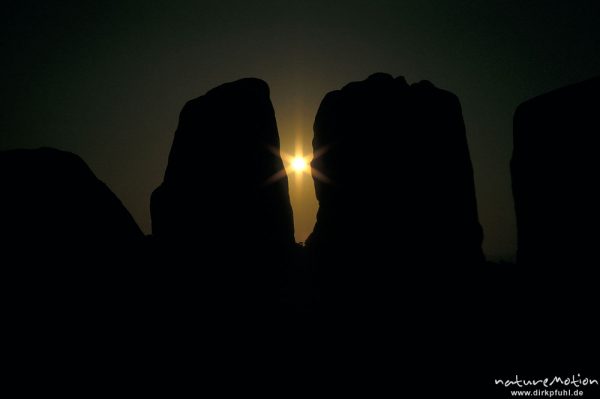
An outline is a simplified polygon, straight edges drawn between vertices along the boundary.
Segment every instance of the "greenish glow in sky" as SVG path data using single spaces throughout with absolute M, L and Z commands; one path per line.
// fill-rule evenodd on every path
M 485 230 L 484 250 L 493 259 L 513 257 L 516 235 L 508 166 L 512 147 L 512 115 L 518 103 L 546 91 L 600 74 L 600 3 L 596 1 L 388 1 L 222 1 L 118 2 L 8 1 L 0 17 L 2 58 L 0 73 L 2 107 L 0 148 L 52 146 L 79 154 L 122 200 L 146 232 L 150 232 L 149 195 L 161 182 L 179 111 L 184 103 L 217 85 L 243 77 L 260 77 L 270 84 L 283 150 L 293 155 L 299 142 L 307 153 L 311 150 L 312 124 L 320 101 L 327 92 L 379 71 L 406 76 L 409 82 L 427 79 L 461 98 L 475 173 L 480 217 Z M 304 240 L 312 229 L 317 208 L 311 178 L 291 175 L 290 184 L 298 240 Z

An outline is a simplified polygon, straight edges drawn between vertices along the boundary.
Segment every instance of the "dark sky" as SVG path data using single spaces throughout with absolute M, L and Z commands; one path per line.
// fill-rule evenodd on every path
M 0 74 L 2 107 L 0 148 L 52 146 L 80 154 L 127 206 L 143 229 L 149 233 L 149 195 L 162 179 L 179 111 L 184 103 L 219 84 L 253 75 L 269 82 L 284 150 L 293 154 L 297 135 L 307 152 L 310 148 L 314 115 L 324 94 L 379 70 L 406 77 L 409 82 L 425 79 L 460 96 L 475 170 L 480 217 L 485 230 L 484 250 L 493 259 L 513 257 L 516 237 L 509 173 L 512 138 L 512 115 L 518 103 L 549 90 L 600 74 L 600 1 L 457 1 L 280 1 L 123 1 L 113 2 L 3 1 L 0 39 L 2 55 Z M 310 178 L 297 182 L 289 176 L 298 240 L 303 240 L 312 229 L 317 206 Z

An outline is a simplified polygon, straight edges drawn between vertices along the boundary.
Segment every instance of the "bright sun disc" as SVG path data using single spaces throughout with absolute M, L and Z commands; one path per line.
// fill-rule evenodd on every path
M 307 170 L 307 163 L 305 159 L 301 157 L 296 157 L 292 160 L 291 165 L 292 169 L 296 172 L 302 172 L 306 170 Z

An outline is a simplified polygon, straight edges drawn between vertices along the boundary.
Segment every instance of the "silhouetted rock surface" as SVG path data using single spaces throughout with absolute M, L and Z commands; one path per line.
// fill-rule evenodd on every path
M 50 255 L 55 253 L 62 261 L 71 254 L 83 252 L 87 250 L 98 253 L 104 253 L 130 246 L 141 241 L 144 236 L 132 217 L 120 201 L 103 182 L 99 180 L 81 158 L 71 153 L 48 148 L 32 150 L 13 150 L 0 152 L 0 184 L 2 188 L 0 199 L 0 238 L 10 248 L 28 248 L 26 252 L 21 252 L 20 256 Z M 42 247 L 48 251 L 42 254 Z
M 587 267 L 598 256 L 597 245 L 600 237 L 597 227 L 600 221 L 597 210 L 600 199 L 597 188 L 600 177 L 598 151 L 600 124 L 600 78 L 595 78 L 530 99 L 519 106 L 514 115 L 514 150 L 511 164 L 512 180 L 518 229 L 518 263 L 522 265 L 539 266 L 547 268 L 554 264 L 569 264 L 571 268 L 579 266 Z
M 478 221 L 473 176 L 460 104 L 456 96 L 425 81 L 408 86 L 404 78 L 379 73 L 370 76 L 366 81 L 349 83 L 341 90 L 328 93 L 322 102 L 315 120 L 313 145 L 315 157 L 312 163 L 319 208 L 315 230 L 306 243 L 316 254 L 327 252 L 334 258 L 363 259 L 366 263 L 358 268 L 365 272 L 374 269 L 387 273 L 394 269 L 405 274 L 413 269 L 414 263 L 432 265 L 449 261 L 457 268 L 482 262 L 482 231 Z M 349 262 L 341 262 L 340 269 L 350 270 Z
M 261 80 L 249 78 L 222 85 L 187 103 L 181 112 L 163 183 L 152 193 L 151 206 L 153 236 L 160 247 L 168 249 L 167 259 L 184 261 L 200 271 L 205 284 L 212 284 L 211 289 L 228 285 L 224 295 L 238 296 L 240 290 L 251 296 L 265 291 L 264 286 L 270 284 L 272 289 L 295 245 L 292 209 L 289 200 L 287 179 L 279 151 L 279 136 L 267 84 Z
M 502 315 L 493 329 L 504 341 L 503 363 L 508 366 L 520 359 L 525 360 L 527 352 L 537 354 L 521 364 L 531 363 L 538 369 L 554 373 L 568 365 L 578 370 L 585 370 L 587 360 L 597 356 L 598 326 L 589 315 L 597 313 L 597 294 L 598 274 L 596 265 L 599 219 L 597 209 L 600 198 L 596 187 L 600 176 L 597 150 L 599 142 L 600 78 L 595 78 L 538 96 L 519 105 L 514 116 L 514 148 L 511 163 L 512 182 L 518 230 L 518 245 L 517 264 L 495 288 L 498 305 L 491 314 Z
M 425 82 L 410 85 L 401 77 L 395 79 L 388 74 L 376 74 L 363 81 L 350 83 L 340 90 L 329 93 L 323 99 L 315 119 L 313 144 L 314 158 L 311 164 L 319 207 L 314 231 L 307 241 L 307 250 L 314 263 L 314 278 L 318 296 L 315 301 L 315 314 L 320 323 L 333 329 L 338 337 L 353 336 L 352 356 L 360 352 L 361 343 L 368 342 L 368 349 L 380 353 L 389 353 L 394 341 L 402 348 L 399 357 L 424 373 L 410 373 L 403 376 L 418 386 L 431 386 L 432 397 L 443 396 L 444 387 L 451 386 L 456 375 L 449 359 L 460 358 L 468 364 L 479 364 L 478 352 L 474 350 L 473 320 L 478 313 L 479 286 L 471 275 L 483 272 L 482 232 L 478 219 L 472 168 L 460 104 L 456 96 Z M 435 374 L 435 384 L 426 380 Z M 423 359 L 436 359 L 433 364 Z
M 48 148 L 31 150 L 13 150 L 0 152 L 0 231 L 2 274 L 8 306 L 4 315 L 6 327 L 4 332 L 20 351 L 45 359 L 98 358 L 103 354 L 115 352 L 122 339 L 129 334 L 129 330 L 147 310 L 139 307 L 138 298 L 143 297 L 146 304 L 151 305 L 148 297 L 140 294 L 140 277 L 138 260 L 141 254 L 144 236 L 132 217 L 120 201 L 103 182 L 99 180 L 81 158 L 71 153 Z M 113 333 L 118 329 L 118 337 Z

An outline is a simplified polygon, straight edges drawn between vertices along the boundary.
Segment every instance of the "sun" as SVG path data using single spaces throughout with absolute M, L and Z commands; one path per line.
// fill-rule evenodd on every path
M 330 179 L 312 166 L 312 161 L 324 154 L 327 150 L 327 148 L 319 150 L 319 151 L 313 154 L 304 154 L 301 145 L 297 143 L 294 154 L 287 153 L 278 147 L 269 147 L 269 149 L 275 156 L 280 157 L 284 162 L 284 167 L 268 178 L 265 182 L 265 184 L 271 184 L 289 176 L 292 172 L 298 187 L 302 187 L 304 175 L 310 176 L 323 182 L 329 183 Z
M 297 173 L 302 173 L 308 170 L 308 164 L 305 158 L 301 156 L 296 156 L 291 160 L 290 165 L 292 170 Z

